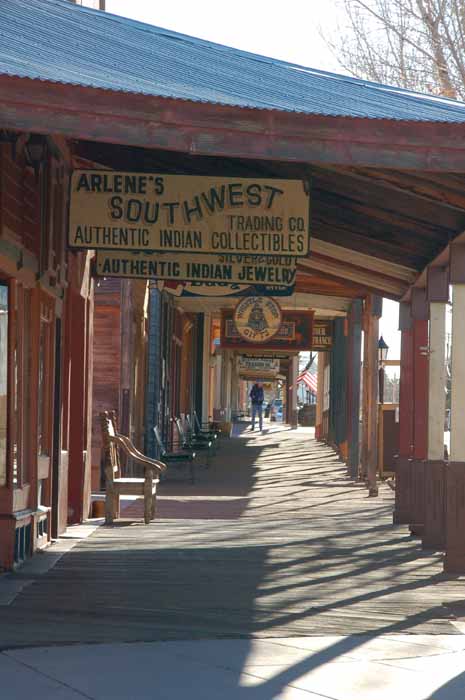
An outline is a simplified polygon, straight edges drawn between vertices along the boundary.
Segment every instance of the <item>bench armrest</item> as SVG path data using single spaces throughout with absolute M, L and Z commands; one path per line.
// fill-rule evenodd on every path
M 153 469 L 154 468 L 160 473 L 167 470 L 167 466 L 163 462 L 148 457 L 144 455 L 136 449 L 129 438 L 121 434 L 110 436 L 110 441 L 114 442 L 121 446 L 128 456 L 129 456 L 135 461 L 146 467 Z

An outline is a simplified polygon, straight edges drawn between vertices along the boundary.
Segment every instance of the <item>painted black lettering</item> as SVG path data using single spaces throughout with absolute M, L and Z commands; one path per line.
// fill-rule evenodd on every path
M 113 188 L 111 181 L 111 177 L 106 174 L 103 176 L 102 191 L 106 193 L 110 193 L 114 191 Z
M 257 184 L 252 184 L 247 186 L 246 191 L 248 204 L 251 206 L 260 206 L 261 202 L 261 186 Z
M 80 189 L 85 189 L 86 191 L 90 191 L 91 189 L 90 184 L 88 180 L 88 178 L 86 174 L 81 174 L 78 181 L 76 189 L 78 191 L 82 190 Z
M 175 210 L 180 206 L 178 202 L 166 202 L 162 204 L 162 207 L 168 209 L 168 223 L 172 226 L 175 222 Z
M 137 180 L 136 176 L 126 175 L 125 177 L 124 190 L 126 194 L 133 194 L 137 193 Z
M 266 185 L 264 189 L 267 193 L 266 209 L 272 208 L 271 207 L 275 198 L 278 194 L 282 194 L 285 193 L 281 189 L 274 187 Z
M 141 217 L 141 212 L 142 206 L 140 201 L 135 199 L 129 199 L 127 203 L 126 212 L 126 217 L 128 221 L 135 222 L 139 222 Z
M 235 207 L 240 207 L 244 205 L 242 186 L 242 183 L 230 183 L 228 187 L 229 193 L 229 198 L 230 206 Z
M 100 271 L 102 275 L 109 274 L 111 271 L 111 267 L 110 260 L 107 258 L 105 258 L 103 264 L 101 265 L 101 269 Z
M 147 184 L 147 176 L 140 176 L 139 179 L 139 185 L 138 192 L 141 194 L 146 194 Z
M 83 233 L 82 228 L 81 226 L 78 226 L 74 237 L 74 242 L 75 244 L 79 243 L 83 243 L 85 242 Z
M 151 202 L 145 202 L 144 217 L 144 221 L 147 223 L 155 223 L 158 221 L 159 213 L 159 204 L 154 202 L 150 203 Z
M 194 205 L 190 208 L 188 202 L 184 201 L 183 205 L 184 213 L 185 218 L 188 223 L 191 223 L 193 214 L 200 220 L 202 220 L 203 216 L 199 197 L 196 195 L 194 198 Z
M 115 220 L 120 220 L 123 216 L 123 210 L 121 205 L 123 201 L 122 197 L 115 196 L 110 199 L 110 217 Z
M 164 193 L 164 181 L 163 177 L 158 177 L 156 178 L 155 179 L 155 185 L 154 190 L 156 194 L 160 195 Z
M 96 192 L 100 192 L 102 191 L 101 186 L 101 175 L 92 172 L 91 177 L 91 187 L 92 191 Z
M 225 186 L 223 185 L 219 188 L 212 187 L 208 192 L 202 192 L 201 197 L 207 209 L 210 213 L 214 213 L 217 210 L 223 210 L 225 203 Z

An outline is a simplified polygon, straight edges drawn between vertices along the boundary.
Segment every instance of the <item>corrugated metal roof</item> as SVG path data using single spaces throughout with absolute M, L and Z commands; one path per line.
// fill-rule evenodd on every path
M 434 122 L 465 123 L 465 103 L 434 97 L 296 65 L 242 51 L 110 14 L 81 7 L 63 0 L 0 0 L 0 74 L 124 92 L 241 107 L 319 115 Z

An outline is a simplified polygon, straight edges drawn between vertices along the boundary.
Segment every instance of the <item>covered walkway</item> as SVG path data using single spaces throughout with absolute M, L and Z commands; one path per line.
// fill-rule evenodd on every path
M 371 637 L 392 633 L 459 634 L 460 623 L 454 621 L 463 600 L 463 581 L 442 574 L 441 554 L 423 551 L 418 541 L 411 538 L 406 526 L 392 526 L 393 493 L 387 485 L 381 485 L 379 499 L 368 498 L 366 489 L 353 483 L 330 448 L 314 441 L 311 429 L 291 429 L 271 423 L 263 434 L 240 430 L 238 437 L 224 441 L 212 469 L 202 470 L 197 483 L 173 482 L 163 484 L 156 521 L 148 527 L 135 519 L 140 504 L 130 502 L 121 521 L 112 527 L 101 526 L 88 538 L 81 541 L 46 573 L 34 574 L 34 563 L 0 580 L 0 588 L 13 578 L 25 584 L 15 599 L 1 610 L 0 644 L 2 648 L 75 642 L 114 642 L 257 637 L 261 638 L 367 634 Z M 52 556 L 53 547 L 41 556 Z

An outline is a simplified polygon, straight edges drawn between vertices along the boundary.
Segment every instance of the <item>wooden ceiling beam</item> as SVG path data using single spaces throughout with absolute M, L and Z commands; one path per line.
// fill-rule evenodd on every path
M 388 262 L 378 257 L 363 254 L 346 247 L 337 245 L 321 240 L 312 237 L 310 241 L 310 257 L 315 253 L 331 258 L 337 261 L 342 261 L 352 265 L 385 275 L 391 278 L 411 284 L 417 279 L 418 273 L 415 269 L 406 266 Z
M 350 299 L 361 299 L 371 294 L 375 294 L 384 297 L 397 301 L 401 298 L 398 294 L 394 294 L 382 288 L 378 285 L 373 286 L 352 282 L 353 286 L 353 292 Z M 351 286 L 350 288 L 351 281 L 344 278 L 338 273 L 333 274 L 326 272 L 324 274 L 327 280 L 331 280 L 340 284 L 345 284 L 346 290 L 347 290 L 346 295 L 350 295 Z M 307 270 L 311 275 L 313 271 L 311 269 L 305 270 L 301 267 L 299 271 L 305 273 Z M 304 291 L 304 287 L 299 284 L 298 289 L 300 291 Z
M 357 284 L 360 288 L 394 298 L 399 299 L 404 295 L 409 285 L 408 283 L 388 277 L 379 273 L 372 273 L 368 270 L 316 254 L 315 254 L 306 259 L 299 260 L 298 264 L 300 269 L 305 268 L 312 270 L 316 270 L 334 279 L 345 280 Z
M 391 192 L 411 198 L 411 205 L 418 201 L 424 201 L 431 205 L 435 205 L 436 211 L 443 212 L 449 209 L 459 214 L 465 212 L 465 195 L 460 195 L 460 191 L 454 192 L 446 183 L 450 178 L 446 175 L 441 176 L 441 183 L 435 183 L 432 178 L 421 177 L 415 172 L 402 173 L 394 171 L 381 171 L 374 169 L 341 167 L 335 168 L 326 166 L 318 168 L 318 172 L 324 172 L 328 174 L 336 173 L 340 176 L 350 178 L 371 186 L 375 184 L 385 192 Z M 465 191 L 465 177 L 461 183 L 462 191 Z
M 443 242 L 446 244 L 452 231 L 462 231 L 465 227 L 465 214 L 454 219 L 449 226 L 445 226 L 432 220 L 421 220 L 415 217 L 414 212 L 409 216 L 393 209 L 389 210 L 380 206 L 376 206 L 376 202 L 371 203 L 368 191 L 366 200 L 362 202 L 351 199 L 350 195 L 322 189 L 314 185 L 312 189 L 313 212 L 316 216 L 321 209 L 329 213 L 333 212 L 337 218 L 343 218 L 347 223 L 351 223 L 356 230 L 362 231 L 366 229 L 375 232 L 380 238 L 384 237 L 390 240 L 397 236 L 403 246 L 410 245 L 412 250 L 417 250 L 419 241 Z
M 296 283 L 296 288 L 297 292 L 302 292 L 342 298 L 349 297 L 353 299 L 363 296 L 366 292 L 357 285 L 346 281 L 336 280 L 316 271 L 302 268 L 297 270 Z
M 396 264 L 403 264 L 420 272 L 438 253 L 444 246 L 439 244 L 432 246 L 430 244 L 421 246 L 421 242 L 415 241 L 417 247 L 409 245 L 403 248 L 400 242 L 396 244 L 392 238 L 387 240 L 376 236 L 375 232 L 370 235 L 364 235 L 363 230 L 370 231 L 369 225 L 361 228 L 361 224 L 353 226 L 345 221 L 342 217 L 338 220 L 333 217 L 329 218 L 323 214 L 313 212 L 311 235 L 317 239 L 326 241 L 341 246 L 350 245 L 351 249 L 363 254 L 383 259 Z
M 386 187 L 400 187 L 403 192 L 409 192 L 418 197 L 422 197 L 433 202 L 437 202 L 442 206 L 465 211 L 465 178 L 464 174 L 421 172 L 411 171 L 406 173 L 399 170 L 382 170 L 375 168 L 342 167 L 337 170 L 346 173 L 352 173 L 356 176 L 367 177 L 371 182 L 376 181 Z
M 357 176 L 351 171 L 342 172 L 336 169 L 326 169 L 314 167 L 312 180 L 318 188 L 343 198 L 344 203 L 349 199 L 349 206 L 354 210 L 360 210 L 364 211 L 367 206 L 376 211 L 376 219 L 388 221 L 394 221 L 397 226 L 405 226 L 410 227 L 419 225 L 427 230 L 435 228 L 451 230 L 457 230 L 465 228 L 465 210 L 448 206 L 438 200 L 434 201 L 390 184 L 385 184 L 368 176 Z

